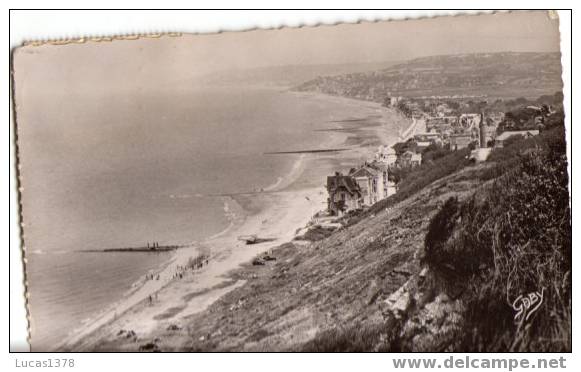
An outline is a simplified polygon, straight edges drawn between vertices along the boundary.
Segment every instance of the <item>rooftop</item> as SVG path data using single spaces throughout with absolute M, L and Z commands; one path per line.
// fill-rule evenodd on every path
M 530 135 L 534 136 L 539 134 L 539 130 L 523 130 L 521 131 L 506 131 L 497 137 L 496 136 L 496 140 L 501 140 L 499 141 L 505 140 L 515 135 Z
M 336 190 L 340 188 L 344 188 L 351 194 L 360 193 L 358 185 L 352 177 L 339 174 L 340 175 L 328 176 L 327 179 L 327 188 L 329 191 Z

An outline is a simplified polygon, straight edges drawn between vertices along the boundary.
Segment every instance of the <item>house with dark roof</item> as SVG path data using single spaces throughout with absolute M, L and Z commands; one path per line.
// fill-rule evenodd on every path
M 395 152 L 397 157 L 409 150 L 414 149 L 415 145 L 414 141 L 411 139 L 405 142 L 401 142 L 395 143 L 392 147 L 392 148 Z
M 328 176 L 327 179 L 328 205 L 328 210 L 335 215 L 342 215 L 348 211 L 361 208 L 362 204 L 362 192 L 354 178 L 350 176 L 343 175 L 338 172 L 333 176 Z

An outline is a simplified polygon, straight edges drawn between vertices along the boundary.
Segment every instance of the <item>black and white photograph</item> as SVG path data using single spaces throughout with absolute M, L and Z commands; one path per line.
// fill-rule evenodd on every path
M 545 10 L 514 10 L 409 19 L 205 33 L 169 32 L 91 36 L 59 40 L 29 40 L 12 50 L 10 68 L 18 184 L 19 223 L 30 351 L 37 352 L 382 352 L 393 353 L 572 352 L 572 235 L 567 121 L 571 112 L 565 104 L 559 13 Z

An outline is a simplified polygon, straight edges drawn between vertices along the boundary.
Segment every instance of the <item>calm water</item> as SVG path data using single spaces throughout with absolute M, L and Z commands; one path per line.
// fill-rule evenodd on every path
M 313 126 L 349 116 L 349 108 L 339 104 L 268 89 L 252 88 L 217 88 L 171 94 L 94 97 L 60 97 L 43 106 L 42 98 L 36 102 L 37 109 L 25 128 L 20 128 L 24 191 L 25 239 L 27 250 L 31 316 L 34 322 L 33 347 L 38 350 L 48 348 L 86 320 L 122 297 L 146 272 L 157 268 L 169 258 L 169 254 L 81 253 L 77 251 L 99 248 L 145 245 L 150 240 L 162 244 L 183 244 L 199 240 L 222 231 L 229 223 L 224 199 L 213 194 L 249 191 L 275 183 L 279 177 L 289 172 L 297 156 L 267 156 L 263 152 L 315 148 L 327 138 L 325 132 L 313 132 Z

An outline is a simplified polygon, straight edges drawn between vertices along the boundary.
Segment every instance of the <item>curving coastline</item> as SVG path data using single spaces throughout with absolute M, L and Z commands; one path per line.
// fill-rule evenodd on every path
M 348 164 L 359 162 L 376 149 L 364 144 L 350 144 L 348 150 L 337 154 L 288 154 L 283 156 L 297 156 L 296 160 L 289 173 L 259 192 L 228 196 L 228 212 L 233 217 L 229 226 L 221 232 L 192 246 L 178 250 L 159 273 L 160 280 L 147 281 L 133 290 L 122 300 L 77 330 L 57 348 L 61 350 L 87 351 L 96 349 L 103 341 L 116 339 L 121 331 L 132 330 L 138 339 L 148 337 L 171 324 L 183 324 L 186 318 L 204 310 L 220 297 L 244 283 L 227 278 L 227 273 L 237 268 L 257 255 L 292 240 L 296 232 L 307 224 L 315 211 L 325 208 L 326 196 L 323 186 L 325 176 L 336 166 L 337 162 Z M 300 93 L 308 99 L 337 100 L 353 107 L 353 116 L 362 118 L 362 124 L 386 119 L 381 106 L 373 103 L 344 98 Z M 184 274 L 180 280 L 175 278 L 178 268 L 186 265 L 188 260 L 200 254 L 207 254 L 210 258 L 208 264 L 195 272 Z M 338 131 L 332 131 L 321 148 L 342 147 L 353 133 Z M 378 126 L 362 125 L 363 130 L 371 133 L 379 141 L 386 141 L 397 131 L 383 125 Z M 238 240 L 238 236 L 255 234 L 273 240 L 261 244 L 247 245 Z M 322 172 L 319 179 L 311 179 L 313 172 Z M 350 118 L 335 118 L 339 120 L 347 120 Z M 387 124 L 395 125 L 392 121 Z

